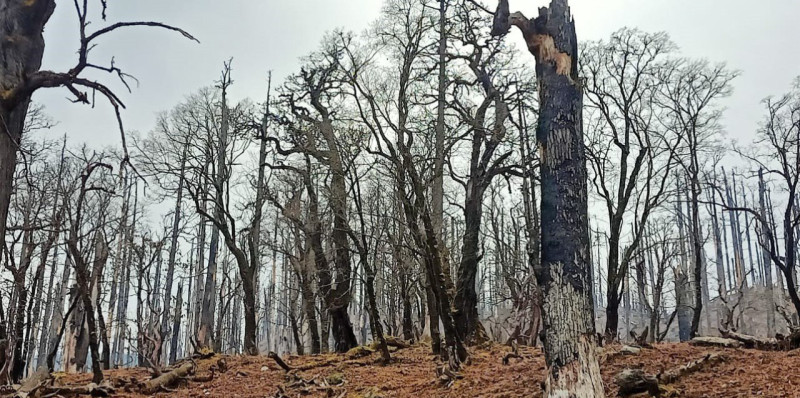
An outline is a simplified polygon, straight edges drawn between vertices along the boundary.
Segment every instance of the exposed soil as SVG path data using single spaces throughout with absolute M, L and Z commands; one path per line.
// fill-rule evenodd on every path
M 462 377 L 449 387 L 443 386 L 436 375 L 436 363 L 425 346 L 419 345 L 393 353 L 394 362 L 386 367 L 375 364 L 378 354 L 353 360 L 344 355 L 292 356 L 284 358 L 289 365 L 307 369 L 291 372 L 310 384 L 288 376 L 273 360 L 266 357 L 226 356 L 229 369 L 209 382 L 186 382 L 156 396 L 163 397 L 373 397 L 413 397 L 422 398 L 445 397 L 531 397 L 539 395 L 545 367 L 543 356 L 539 348 L 523 347 L 519 349 L 522 359 L 511 358 L 509 365 L 502 365 L 502 357 L 511 350 L 507 346 L 495 345 L 471 349 L 471 363 L 463 368 Z M 710 369 L 687 376 L 670 386 L 670 396 L 682 397 L 800 397 L 800 378 L 795 375 L 800 366 L 800 350 L 789 352 L 769 352 L 741 349 L 722 349 L 693 347 L 686 344 L 661 344 L 633 356 L 610 355 L 601 366 L 608 397 L 617 396 L 613 377 L 625 367 L 641 367 L 654 374 L 699 358 L 712 351 L 725 355 L 726 360 Z M 115 383 L 133 378 L 142 381 L 148 379 L 148 371 L 141 369 L 122 369 L 107 371 L 107 378 Z M 87 383 L 91 375 L 63 375 L 60 380 L 66 384 Z M 198 361 L 198 377 L 208 376 L 210 368 L 218 358 Z M 138 398 L 144 396 L 119 389 L 118 397 Z M 612 352 L 619 347 L 608 347 L 605 352 Z M 283 387 L 283 395 L 278 394 L 279 386 Z

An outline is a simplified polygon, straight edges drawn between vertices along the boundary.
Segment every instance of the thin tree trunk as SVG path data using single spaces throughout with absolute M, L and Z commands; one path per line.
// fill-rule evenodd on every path
M 768 332 L 770 336 L 775 329 L 775 310 L 774 295 L 772 277 L 772 263 L 767 245 L 768 239 L 767 240 L 769 225 L 761 225 L 760 243 L 762 247 L 762 261 L 764 265 L 764 277 L 766 289 L 767 303 L 770 308 L 767 309 L 767 324 Z M 763 169 L 759 169 L 759 211 L 761 219 L 767 220 L 766 214 L 767 210 L 766 203 L 766 186 L 763 175 Z
M 177 361 L 178 342 L 180 330 L 183 300 L 183 285 L 179 283 L 177 292 L 172 331 L 169 359 L 169 364 L 173 364 Z
M 183 197 L 184 179 L 184 175 L 188 149 L 189 145 L 188 140 L 185 145 L 181 159 L 180 174 L 178 184 L 177 196 L 174 211 L 171 235 L 170 250 L 168 256 L 168 262 L 164 288 L 164 305 L 161 322 L 161 335 L 166 336 L 169 331 L 169 319 L 171 312 L 171 305 L 172 289 L 178 245 L 178 241 L 180 233 L 181 207 Z M 168 348 L 174 350 L 173 345 Z

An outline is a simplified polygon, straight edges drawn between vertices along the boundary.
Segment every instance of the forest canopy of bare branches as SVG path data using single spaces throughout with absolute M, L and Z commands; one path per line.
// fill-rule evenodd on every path
M 553 397 L 563 388 L 582 398 L 604 394 L 581 389 L 582 378 L 599 380 L 597 345 L 621 342 L 639 347 L 720 335 L 756 347 L 797 347 L 800 325 L 797 267 L 800 236 L 800 79 L 760 102 L 762 118 L 750 141 L 735 142 L 726 133 L 724 100 L 734 92 L 740 72 L 718 59 L 687 57 L 667 33 L 622 26 L 602 41 L 578 38 L 566 0 L 555 0 L 532 20 L 513 10 L 506 1 L 442 0 L 384 0 L 379 19 L 364 31 L 330 30 L 287 77 L 265 73 L 261 97 L 235 97 L 238 59 L 219 59 L 220 72 L 176 103 L 163 103 L 148 131 L 126 131 L 123 99 L 107 84 L 117 78 L 129 89 L 133 79 L 120 66 L 95 64 L 90 52 L 98 37 L 119 29 L 157 29 L 194 39 L 191 26 L 106 20 L 106 1 L 75 1 L 81 32 L 77 66 L 63 73 L 39 70 L 46 43 L 40 34 L 56 4 L 51 0 L 10 0 L 0 8 L 0 115 L 2 119 L 0 206 L 4 239 L 0 277 L 0 384 L 15 384 L 43 368 L 50 372 L 92 372 L 96 384 L 113 368 L 146 367 L 155 378 L 181 371 L 184 358 L 229 354 L 284 356 L 293 354 L 350 353 L 366 345 L 388 365 L 398 349 L 420 342 L 442 363 L 441 377 L 453 383 L 470 360 L 471 349 L 491 341 L 515 347 L 543 345 L 550 374 L 544 388 Z M 108 130 L 123 137 L 117 146 L 99 147 L 57 135 L 46 107 L 31 101 L 33 91 L 65 87 L 77 103 L 109 102 L 119 123 Z M 580 362 L 574 386 L 563 380 L 573 362 Z M 506 37 L 522 33 L 528 48 L 518 48 Z M 99 81 L 85 77 L 86 70 L 104 73 Z

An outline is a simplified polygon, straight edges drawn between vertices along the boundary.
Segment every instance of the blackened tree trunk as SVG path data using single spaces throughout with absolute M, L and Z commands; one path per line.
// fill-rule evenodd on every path
M 510 14 L 507 0 L 501 0 L 495 17 L 493 34 L 507 33 L 512 24 L 520 28 L 530 51 L 536 58 L 536 73 L 539 90 L 540 110 L 537 131 L 541 160 L 542 220 L 542 262 L 535 274 L 543 291 L 544 348 L 548 371 L 545 382 L 545 397 L 605 397 L 596 351 L 596 339 L 594 323 L 588 224 L 587 175 L 582 123 L 583 92 L 578 82 L 577 63 L 578 47 L 574 23 L 566 0 L 552 0 L 548 8 L 540 8 L 538 18 L 529 20 L 520 13 Z
M 694 295 L 694 304 L 690 334 L 690 338 L 697 337 L 703 308 L 702 292 L 703 274 L 703 240 L 700 225 L 700 218 L 699 203 L 701 191 L 699 176 L 700 176 L 700 164 L 696 150 L 692 151 L 691 160 L 692 165 L 689 169 L 690 203 L 691 222 L 690 229 L 692 248 L 692 260 L 693 282 L 692 286 Z
M 99 337 L 95 313 L 99 308 L 95 309 L 95 304 L 92 299 L 92 277 L 99 281 L 100 275 L 92 275 L 92 271 L 101 273 L 105 262 L 105 258 L 95 259 L 94 269 L 90 271 L 89 264 L 82 251 L 80 245 L 81 237 L 80 230 L 83 221 L 82 215 L 84 200 L 88 189 L 98 189 L 87 184 L 93 172 L 99 168 L 112 169 L 109 165 L 101 163 L 90 163 L 81 176 L 81 188 L 79 193 L 74 217 L 72 221 L 67 242 L 67 247 L 72 257 L 75 269 L 76 293 L 83 307 L 88 336 L 88 342 L 92 363 L 93 382 L 99 384 L 103 379 L 100 356 Z M 100 231 L 95 239 L 104 239 Z M 107 249 L 104 255 L 107 259 Z M 82 317 L 79 322 L 84 322 Z
M 465 223 L 461 263 L 458 269 L 458 276 L 454 300 L 455 310 L 454 315 L 459 333 L 467 343 L 479 343 L 486 338 L 485 333 L 478 332 L 482 329 L 478 315 L 477 273 L 479 263 L 482 257 L 479 253 L 481 220 L 483 211 L 483 198 L 484 188 L 483 184 L 470 178 L 467 188 L 464 211 Z
M 722 245 L 722 239 L 717 210 L 716 206 L 711 205 L 708 208 L 711 218 L 711 222 L 715 249 L 715 255 L 716 271 L 718 283 L 718 290 L 721 295 L 726 295 L 728 290 L 727 286 Z M 709 202 L 713 202 L 713 197 L 711 193 L 708 192 Z
M 56 1 L 52 0 L 29 1 L 25 0 L 7 0 L 0 8 L 0 68 L 0 121 L 0 240 L 5 240 L 6 224 L 11 197 L 18 151 L 23 133 L 25 118 L 30 102 L 30 95 L 10 101 L 15 96 L 14 91 L 31 74 L 40 69 L 45 45 L 42 33 L 45 25 L 54 11 Z
M 765 285 L 767 294 L 767 302 L 770 307 L 767 311 L 767 322 L 768 334 L 775 330 L 775 316 L 774 312 L 775 308 L 772 275 L 772 263 L 767 245 L 769 230 L 769 226 L 761 223 L 760 228 L 760 240 Z M 766 213 L 766 186 L 763 175 L 765 173 L 761 167 L 758 172 L 759 180 L 759 212 L 761 220 L 767 220 Z
M 175 364 L 177 357 L 178 339 L 179 337 L 182 313 L 183 297 L 183 285 L 179 283 L 177 292 L 172 331 L 169 359 L 169 364 Z
M 185 145 L 181 161 L 179 182 L 175 207 L 174 209 L 170 248 L 164 289 L 164 308 L 161 323 L 161 336 L 167 336 L 169 329 L 169 319 L 171 312 L 170 308 L 171 304 L 172 289 L 177 251 L 180 232 L 181 210 L 181 206 L 183 198 L 184 177 L 188 147 L 188 140 Z M 176 347 L 170 346 L 171 351 Z

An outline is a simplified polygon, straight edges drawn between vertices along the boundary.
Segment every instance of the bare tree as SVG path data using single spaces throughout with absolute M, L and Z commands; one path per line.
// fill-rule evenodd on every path
M 74 2 L 77 15 L 80 39 L 77 63 L 67 72 L 40 70 L 45 45 L 42 33 L 56 6 L 55 0 L 39 0 L 31 2 L 24 0 L 11 0 L 0 11 L 0 36 L 5 44 L 0 51 L 0 122 L 0 185 L 0 237 L 5 238 L 6 221 L 12 190 L 13 176 L 24 130 L 25 118 L 34 92 L 42 88 L 65 87 L 74 95 L 76 102 L 91 104 L 95 96 L 80 90 L 92 90 L 108 100 L 115 110 L 122 138 L 123 161 L 127 161 L 125 138 L 120 111 L 124 104 L 111 88 L 105 84 L 83 77 L 86 71 L 97 70 L 116 75 L 129 90 L 127 79 L 132 78 L 111 61 L 108 67 L 89 60 L 89 53 L 101 38 L 121 29 L 140 26 L 155 27 L 176 31 L 190 39 L 197 40 L 184 30 L 157 22 L 142 21 L 113 23 L 93 31 L 88 29 L 89 23 L 88 16 L 90 9 L 88 0 Z M 103 20 L 105 20 L 107 2 L 103 0 L 100 4 Z
M 730 70 L 723 64 L 712 66 L 706 61 L 696 61 L 678 60 L 664 70 L 664 84 L 659 86 L 660 92 L 657 101 L 667 112 L 664 118 L 668 130 L 675 141 L 679 141 L 680 145 L 676 147 L 676 158 L 686 176 L 689 213 L 689 232 L 692 260 L 692 287 L 694 292 L 693 313 L 690 334 L 690 338 L 697 335 L 702 312 L 703 278 L 703 247 L 704 241 L 701 231 L 700 205 L 702 190 L 702 177 L 705 163 L 711 157 L 707 155 L 717 150 L 716 139 L 721 111 L 717 102 L 731 93 L 731 82 L 739 73 Z
M 545 397 L 604 397 L 604 393 L 596 351 L 588 228 L 587 175 L 582 126 L 583 93 L 578 81 L 578 46 L 574 23 L 566 0 L 553 0 L 548 8 L 540 8 L 538 17 L 530 19 L 518 12 L 510 14 L 508 0 L 501 0 L 495 14 L 493 35 L 505 35 L 513 24 L 520 29 L 536 62 L 536 76 L 539 89 L 540 106 L 537 135 L 541 159 L 542 220 L 541 224 L 542 266 L 536 270 L 536 276 L 543 291 L 544 348 L 548 371 L 545 381 Z
M 670 171 L 673 165 L 674 144 L 669 142 L 657 122 L 661 112 L 654 99 L 663 74 L 662 69 L 668 66 L 664 59 L 675 47 L 664 32 L 652 34 L 630 29 L 622 29 L 612 34 L 610 40 L 590 43 L 585 46 L 581 54 L 583 60 L 582 69 L 588 102 L 590 124 L 596 128 L 589 129 L 587 148 L 593 186 L 604 203 L 609 223 L 608 240 L 605 336 L 609 340 L 615 340 L 618 334 L 619 308 L 624 280 L 628 277 L 628 271 L 641 242 L 648 219 L 666 198 Z M 629 241 L 622 242 L 626 222 L 636 226 Z
M 790 300 L 796 312 L 800 317 L 800 296 L 798 296 L 795 272 L 797 259 L 797 227 L 800 223 L 800 211 L 794 198 L 797 193 L 800 180 L 800 83 L 796 83 L 789 93 L 777 98 L 768 98 L 764 100 L 766 115 L 757 135 L 754 148 L 750 151 L 738 150 L 741 155 L 753 162 L 758 169 L 759 181 L 760 209 L 725 206 L 728 211 L 748 212 L 757 220 L 760 232 L 759 242 L 764 252 L 783 275 Z M 774 176 L 781 190 L 788 198 L 782 212 L 783 256 L 779 251 L 780 237 L 776 234 L 775 225 L 771 219 L 771 207 L 766 204 L 766 195 L 765 176 Z

